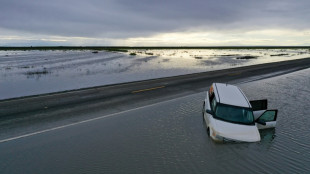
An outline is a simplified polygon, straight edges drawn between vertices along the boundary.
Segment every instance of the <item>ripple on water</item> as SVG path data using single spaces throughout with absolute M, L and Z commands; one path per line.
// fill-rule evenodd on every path
M 34 158 L 41 158 L 36 164 L 36 168 L 43 173 L 51 166 L 59 166 L 50 170 L 55 173 L 187 173 L 310 173 L 310 142 L 309 133 L 310 121 L 308 108 L 310 101 L 309 91 L 310 87 L 310 69 L 304 70 L 281 76 L 240 85 L 241 89 L 245 92 L 249 99 L 260 99 L 267 98 L 269 102 L 269 107 L 279 109 L 277 127 L 273 129 L 260 131 L 261 135 L 261 141 L 256 143 L 216 143 L 206 134 L 206 128 L 201 115 L 202 103 L 206 92 L 196 94 L 123 113 L 117 116 L 82 124 L 79 131 L 72 128 L 65 130 L 77 131 L 76 137 L 61 137 L 68 139 L 64 144 L 60 141 L 53 141 L 54 139 L 59 140 L 60 136 L 50 140 L 53 145 L 38 146 L 35 152 L 39 152 L 39 155 L 28 155 Z M 22 153 L 21 158 L 16 158 L 14 163 L 8 162 L 0 163 L 0 169 L 15 168 L 14 164 L 27 159 L 27 154 Z M 21 163 L 22 167 L 26 168 L 29 166 Z M 49 158 L 45 158 L 44 154 L 49 154 Z M 10 162 L 10 154 L 6 157 Z M 47 149 L 51 153 L 46 153 Z
M 261 158 L 267 166 L 268 161 L 272 161 L 272 165 L 276 166 L 277 170 L 279 170 L 274 172 L 282 173 L 305 173 L 310 171 L 308 164 L 310 159 L 309 153 L 310 147 L 309 128 L 310 124 L 310 120 L 308 112 L 308 104 L 310 101 L 310 95 L 309 91 L 310 83 L 310 69 L 304 70 L 281 76 L 250 83 L 241 85 L 241 87 L 250 99 L 259 99 L 267 97 L 269 103 L 269 108 L 275 108 L 279 109 L 278 118 L 274 141 L 271 143 L 271 147 L 265 157 Z M 265 142 L 261 142 L 262 145 Z M 270 170 L 274 171 L 275 169 Z

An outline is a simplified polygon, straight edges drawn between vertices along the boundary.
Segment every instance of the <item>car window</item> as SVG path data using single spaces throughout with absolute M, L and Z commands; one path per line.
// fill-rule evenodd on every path
M 261 116 L 260 116 L 258 120 L 264 122 L 275 121 L 276 113 L 276 111 L 272 110 L 271 111 L 267 111 Z
M 216 108 L 215 116 L 220 119 L 223 120 L 236 123 L 247 124 L 254 124 L 254 118 L 252 110 L 250 108 L 246 108 L 231 106 L 229 105 L 219 104 Z
M 209 102 L 211 103 L 214 97 L 214 93 L 210 94 L 209 95 Z
M 214 96 L 213 99 L 211 102 L 211 107 L 212 111 L 215 111 L 216 105 L 216 103 L 217 105 L 216 100 Z

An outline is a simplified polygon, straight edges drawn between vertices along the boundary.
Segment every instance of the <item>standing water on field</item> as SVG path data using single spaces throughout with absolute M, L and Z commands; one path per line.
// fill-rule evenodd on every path
M 310 49 L 132 49 L 127 52 L 111 52 L 103 51 L 93 52 L 89 50 L 85 51 L 4 51 L 0 51 L 0 100 L 10 98 L 48 93 L 90 87 L 128 82 L 142 80 L 186 74 L 224 69 L 243 66 L 296 59 L 310 57 Z

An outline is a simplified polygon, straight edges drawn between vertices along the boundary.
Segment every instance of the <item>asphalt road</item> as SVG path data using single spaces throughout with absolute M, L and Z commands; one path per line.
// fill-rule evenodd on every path
M 186 75 L 157 79 L 135 82 L 76 90 L 42 95 L 19 98 L 0 101 L 0 138 L 4 139 L 21 135 L 66 124 L 70 124 L 82 120 L 96 118 L 100 116 L 124 111 L 184 96 L 204 91 L 206 91 L 212 82 L 239 83 L 246 81 L 269 77 L 310 67 L 310 58 L 257 65 L 256 65 L 216 71 Z
M 244 79 L 263 78 L 267 75 L 268 76 L 284 73 L 310 67 L 310 58 L 264 64 L 241 67 L 223 70 L 192 74 L 172 77 L 149 80 L 113 85 L 104 86 L 75 90 L 27 97 L 4 100 L 0 100 L 0 119 L 8 119 L 26 116 L 41 113 L 45 113 L 58 110 L 63 114 L 64 110 L 71 112 L 77 109 L 80 110 L 86 109 L 87 111 L 92 110 L 101 110 L 104 108 L 127 107 L 127 105 L 141 106 L 159 101 L 173 98 L 176 96 L 182 96 L 203 91 L 213 82 L 235 83 L 240 82 Z
M 19 114 L 23 114 L 30 112 L 55 108 L 59 109 L 66 108 L 78 105 L 82 107 L 86 107 L 90 104 L 107 101 L 107 104 L 127 103 L 132 101 L 151 100 L 170 96 L 186 94 L 204 90 L 213 82 L 228 82 L 237 81 L 241 79 L 263 76 L 272 73 L 282 73 L 310 67 L 310 58 L 264 64 L 222 70 L 171 77 L 149 80 L 113 85 L 95 87 L 69 91 L 27 97 L 4 100 L 0 100 L 0 118 L 15 116 Z

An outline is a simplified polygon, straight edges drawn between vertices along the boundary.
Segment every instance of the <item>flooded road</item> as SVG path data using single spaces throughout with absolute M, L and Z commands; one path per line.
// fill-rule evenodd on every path
M 202 102 L 205 96 L 204 92 L 159 103 L 131 110 L 92 121 L 82 123 L 13 140 L 0 143 L 0 173 L 310 173 L 310 140 L 309 133 L 310 119 L 309 114 L 310 92 L 310 69 L 304 70 L 268 79 L 240 84 L 239 85 L 249 99 L 262 99 L 267 98 L 269 102 L 269 108 L 279 108 L 277 128 L 261 132 L 262 140 L 257 143 L 228 143 L 222 144 L 213 142 L 207 135 L 201 112 Z

